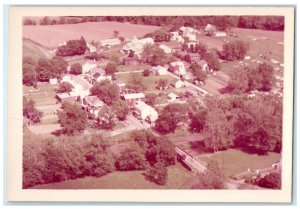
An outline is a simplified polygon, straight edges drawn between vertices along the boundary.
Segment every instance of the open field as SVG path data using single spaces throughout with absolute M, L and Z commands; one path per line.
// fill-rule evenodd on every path
M 171 166 L 168 167 L 168 177 L 166 185 L 162 186 L 151 182 L 145 179 L 142 171 L 113 172 L 109 174 L 99 178 L 93 177 L 80 178 L 78 179 L 65 181 L 63 182 L 46 184 L 42 185 L 37 185 L 32 188 L 35 189 L 187 189 L 186 184 L 194 175 L 178 163 L 177 165 Z
M 45 54 L 37 47 L 32 44 L 32 43 L 25 41 L 23 41 L 22 47 L 23 53 L 23 57 L 29 57 L 33 59 L 33 60 L 37 62 L 40 58 L 46 58 Z
M 140 25 L 127 23 L 111 22 L 87 22 L 85 23 L 74 24 L 56 25 L 27 25 L 23 26 L 23 37 L 33 40 L 46 47 L 53 48 L 57 47 L 59 44 L 72 39 L 78 39 L 82 36 L 89 42 L 93 41 L 91 40 L 99 41 L 104 39 L 113 38 L 113 31 L 119 31 L 119 36 L 126 38 L 133 38 L 133 36 L 140 37 L 147 33 L 152 32 L 160 28 L 161 27 L 154 26 Z
M 240 28 L 231 28 L 232 32 L 239 35 L 249 36 L 264 37 L 268 39 L 270 39 L 277 42 L 283 42 L 284 38 L 284 33 L 281 31 L 270 31 L 258 29 L 254 29 Z
M 55 91 L 57 87 L 57 85 L 53 85 L 46 83 L 40 83 L 37 85 L 37 89 L 33 88 L 34 87 L 23 86 L 23 95 L 27 97 L 28 99 L 32 99 L 35 103 L 36 106 L 48 105 L 52 105 L 56 104 L 57 100 L 55 98 L 56 93 Z
M 263 155 L 251 154 L 235 149 L 228 149 L 230 150 L 222 151 L 218 152 L 214 154 L 213 153 L 207 154 L 198 155 L 197 158 L 204 161 L 215 160 L 217 160 L 221 169 L 222 167 L 226 177 L 234 176 L 235 175 L 248 170 L 249 169 L 254 170 L 263 168 L 267 168 L 269 167 L 281 158 L 281 154 L 271 152 L 267 155 Z

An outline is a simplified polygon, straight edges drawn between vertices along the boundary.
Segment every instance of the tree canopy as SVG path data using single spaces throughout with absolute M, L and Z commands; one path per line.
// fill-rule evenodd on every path
M 100 100 L 101 100 L 107 104 L 110 105 L 116 100 L 118 100 L 120 96 L 119 89 L 119 88 L 116 84 L 112 83 L 108 80 L 104 80 L 100 82 L 96 82 L 90 90 L 91 94 L 94 95 L 98 96 Z

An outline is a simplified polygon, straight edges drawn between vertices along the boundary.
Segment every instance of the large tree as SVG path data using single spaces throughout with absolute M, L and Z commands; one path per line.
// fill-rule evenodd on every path
M 87 116 L 86 112 L 82 109 L 80 105 L 75 103 L 74 104 L 66 102 L 65 101 L 62 105 L 62 111 L 59 111 L 58 114 L 59 122 L 62 128 L 63 128 L 63 132 L 67 135 L 73 135 L 80 132 L 84 131 L 87 125 Z
M 39 59 L 39 60 L 35 69 L 38 74 L 39 80 L 44 81 L 49 81 L 49 79 L 53 78 L 57 78 L 61 76 L 63 74 L 67 72 L 67 63 L 62 57 L 56 56 L 50 59 L 44 58 Z
M 36 123 L 40 122 L 40 120 L 42 116 L 42 112 L 41 112 L 36 109 L 34 101 L 30 99 L 29 100 L 25 97 L 23 97 L 23 116 L 27 118 L 31 123 Z
M 159 115 L 158 119 L 156 121 L 155 125 L 155 129 L 162 134 L 173 132 L 177 129 L 180 123 L 184 123 L 187 118 L 187 110 L 185 106 L 181 104 L 173 103 L 175 104 L 170 104 L 165 107 Z
M 160 65 L 163 66 L 167 63 L 168 59 L 167 55 L 166 54 L 163 49 L 160 48 L 156 45 L 146 45 L 143 50 L 142 55 L 142 60 L 147 63 L 154 66 Z
M 70 73 L 76 75 L 82 74 L 82 65 L 79 63 L 75 63 L 71 65 L 70 69 Z
M 129 112 L 129 108 L 126 102 L 121 100 L 116 100 L 112 103 L 112 107 L 113 109 L 116 113 L 117 118 L 122 121 L 126 120 L 127 116 Z
M 73 85 L 67 82 L 62 82 L 61 84 L 60 82 L 58 89 L 57 88 L 57 93 L 62 93 L 71 92 L 73 88 Z
M 82 37 L 78 40 L 71 40 L 67 41 L 66 45 L 59 46 L 56 52 L 56 55 L 61 56 L 71 56 L 80 55 L 84 54 L 87 48 L 85 39 L 83 38 L 85 37 Z
M 237 41 L 232 41 L 223 45 L 223 49 L 221 53 L 222 56 L 220 56 L 224 59 L 229 61 L 240 60 L 244 59 L 245 56 L 249 48 L 249 45 L 243 41 L 241 40 L 235 40 Z
M 91 94 L 94 95 L 98 96 L 102 101 L 109 105 L 111 105 L 114 101 L 119 99 L 120 95 L 119 94 L 119 87 L 115 84 L 112 83 L 108 80 L 104 80 L 100 82 L 96 82 L 90 90 Z
M 136 92 L 140 92 L 146 90 L 146 85 L 144 84 L 144 80 L 141 74 L 135 73 L 130 73 L 128 80 L 126 84 L 126 86 L 127 88 L 132 90 Z

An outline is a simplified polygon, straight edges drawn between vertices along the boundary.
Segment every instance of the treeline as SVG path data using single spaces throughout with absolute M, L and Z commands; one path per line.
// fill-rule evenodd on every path
M 161 111 L 155 125 L 155 129 L 162 134 L 166 134 L 171 133 L 180 128 L 184 128 L 196 133 L 202 133 L 208 136 L 203 143 L 204 148 L 211 151 L 223 150 L 235 147 L 245 150 L 261 154 L 265 154 L 268 152 L 281 152 L 282 126 L 282 104 L 275 95 L 264 95 L 262 94 L 255 97 L 249 97 L 246 95 L 223 95 L 219 98 L 215 97 L 207 96 L 205 100 L 205 106 L 203 106 L 196 100 L 189 100 L 187 104 L 169 104 Z
M 284 16 L 82 16 L 63 16 L 58 18 L 56 17 L 52 18 L 47 16 L 39 20 L 40 25 L 72 24 L 88 22 L 99 22 L 108 21 L 125 22 L 129 22 L 135 24 L 142 24 L 149 25 L 173 27 L 188 26 L 196 28 L 202 28 L 208 24 L 216 25 L 219 30 L 225 30 L 231 27 L 236 27 L 269 30 L 284 31 Z M 37 21 L 31 19 L 28 17 L 23 20 L 23 25 L 36 25 Z
M 25 126 L 24 131 L 23 158 L 23 188 L 27 188 L 35 185 L 68 180 L 88 176 L 100 177 L 116 170 L 120 171 L 139 170 L 145 170 L 145 178 L 157 184 L 162 185 L 166 183 L 168 173 L 166 166 L 172 165 L 176 163 L 176 153 L 173 145 L 169 142 L 167 138 L 161 138 L 154 136 L 151 132 L 146 130 L 138 131 L 133 131 L 127 140 L 128 144 L 124 149 L 117 153 L 113 153 L 110 147 L 111 145 L 108 140 L 99 135 L 85 136 L 76 136 L 44 137 L 30 133 Z M 133 183 L 134 180 L 127 180 Z

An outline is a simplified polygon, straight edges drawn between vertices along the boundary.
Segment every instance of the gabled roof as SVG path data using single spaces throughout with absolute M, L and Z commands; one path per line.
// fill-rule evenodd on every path
M 80 85 L 83 89 L 87 90 L 91 88 L 92 86 L 91 84 L 82 77 L 79 75 L 78 75 L 67 74 L 63 76 L 62 81 L 70 80 L 73 83 L 75 83 L 75 85 Z
M 123 96 L 125 100 L 135 99 L 144 98 L 145 97 L 144 93 L 132 93 L 128 94 L 124 94 Z
M 103 106 L 105 104 L 96 96 L 86 96 L 84 99 L 87 104 L 87 105 L 97 107 Z

